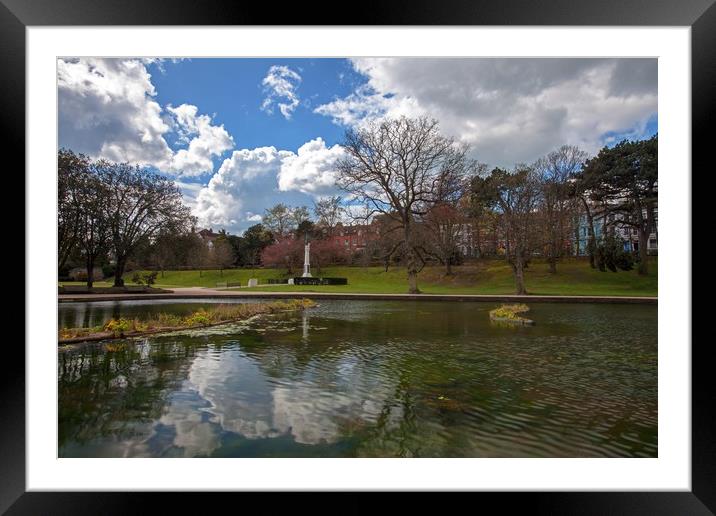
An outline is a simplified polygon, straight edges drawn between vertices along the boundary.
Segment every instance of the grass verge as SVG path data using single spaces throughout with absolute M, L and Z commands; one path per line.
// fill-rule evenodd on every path
M 289 277 L 283 269 L 234 269 L 221 271 L 166 271 L 158 276 L 156 286 L 165 288 L 188 287 L 204 287 L 215 288 L 218 282 L 239 282 L 243 287 L 251 277 L 259 280 L 260 287 L 235 289 L 241 291 L 367 293 L 386 294 L 408 292 L 407 274 L 404 267 L 391 267 L 387 272 L 381 267 L 334 266 L 322 268 L 320 274 L 314 270 L 314 276 L 347 277 L 348 285 L 303 286 L 293 285 L 264 285 L 268 279 Z M 556 273 L 550 273 L 546 264 L 536 258 L 525 272 L 525 280 L 528 293 L 538 295 L 647 296 L 657 296 L 658 268 L 658 259 L 652 256 L 649 263 L 650 271 L 646 276 L 639 275 L 637 271 L 601 272 L 590 267 L 586 259 L 566 258 L 558 264 Z M 428 266 L 418 275 L 418 285 L 422 292 L 430 294 L 484 294 L 488 295 L 515 294 L 515 283 L 511 267 L 503 260 L 485 260 L 454 267 L 454 275 L 445 275 L 444 267 Z M 299 271 L 290 276 L 300 275 Z

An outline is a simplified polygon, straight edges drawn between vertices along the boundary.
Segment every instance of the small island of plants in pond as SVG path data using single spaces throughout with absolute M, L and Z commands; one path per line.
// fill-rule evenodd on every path
M 200 309 L 187 316 L 182 317 L 174 314 L 162 313 L 156 315 L 149 319 L 142 320 L 138 319 L 113 318 L 101 326 L 82 328 L 63 328 L 59 330 L 58 340 L 60 344 L 66 344 L 87 341 L 93 341 L 117 338 L 132 337 L 178 330 L 191 329 L 212 326 L 245 320 L 258 315 L 269 314 L 278 312 L 302 310 L 317 305 L 314 301 L 307 299 L 293 299 L 266 303 L 224 304 Z
M 530 308 L 525 304 L 513 304 L 511 305 L 503 305 L 490 311 L 489 314 L 491 321 L 527 325 L 534 325 L 534 321 L 518 314 L 529 312 Z

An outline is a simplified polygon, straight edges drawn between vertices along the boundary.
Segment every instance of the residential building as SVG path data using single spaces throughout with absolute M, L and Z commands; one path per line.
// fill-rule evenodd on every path
M 213 248 L 214 242 L 216 238 L 220 236 L 220 233 L 214 233 L 212 227 L 208 229 L 203 229 L 197 232 L 197 234 L 207 246 L 209 248 Z
M 334 228 L 328 239 L 346 250 L 347 252 L 352 253 L 364 250 L 370 241 L 378 237 L 378 230 L 375 224 L 367 224 L 345 225 L 338 223 Z
M 617 214 L 613 213 L 607 214 L 595 211 L 593 221 L 595 237 L 597 241 L 603 236 L 605 226 L 613 227 L 615 233 L 623 242 L 625 252 L 626 251 L 637 253 L 639 250 L 638 230 L 632 226 L 619 221 L 623 220 L 623 214 Z M 587 255 L 588 231 L 588 226 L 586 214 L 582 213 L 577 218 L 577 234 L 575 237 L 575 254 L 582 256 Z M 647 251 L 649 255 L 654 255 L 658 254 L 658 208 L 654 209 L 654 230 L 649 236 L 647 240 Z M 646 216 L 645 210 L 643 215 Z

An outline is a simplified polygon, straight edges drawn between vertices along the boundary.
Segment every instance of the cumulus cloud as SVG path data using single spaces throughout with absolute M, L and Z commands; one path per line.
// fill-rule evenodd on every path
M 234 140 L 228 133 L 223 125 L 219 126 L 212 125 L 212 119 L 207 115 L 198 115 L 198 109 L 195 105 L 183 104 L 175 108 L 168 105 L 167 110 L 174 115 L 180 136 L 184 141 L 188 141 L 188 147 L 177 151 L 172 158 L 170 169 L 185 176 L 194 176 L 213 171 L 213 157 L 217 157 L 234 147 Z
M 226 159 L 207 185 L 198 192 L 193 207 L 194 212 L 203 226 L 222 227 L 235 231 L 244 230 L 250 225 L 261 221 L 261 214 L 267 208 L 279 202 L 292 205 L 310 205 L 312 198 L 335 193 L 335 163 L 342 153 L 340 146 L 328 147 L 320 137 L 303 144 L 296 153 L 271 147 L 235 150 L 230 158 Z
M 521 161 L 531 161 L 564 143 L 579 145 L 594 153 L 611 133 L 639 134 L 657 111 L 656 59 L 579 59 L 395 58 L 362 58 L 353 60 L 354 69 L 367 78 L 367 82 L 350 95 L 317 107 L 314 112 L 330 117 L 338 124 L 357 127 L 366 120 L 386 116 L 431 116 L 439 120 L 445 133 L 472 145 L 477 159 L 496 165 L 508 166 Z
M 270 114 L 273 113 L 274 106 L 277 105 L 281 113 L 287 120 L 291 118 L 293 112 L 300 103 L 299 97 L 296 90 L 302 79 L 298 73 L 286 66 L 272 66 L 263 80 L 262 83 L 267 96 L 265 98 L 260 108 Z
M 298 150 L 296 155 L 292 153 L 284 156 L 278 176 L 278 186 L 281 191 L 295 190 L 312 195 L 328 195 L 334 193 L 336 189 L 336 163 L 345 153 L 339 144 L 328 148 L 320 137 L 303 144 Z
M 104 59 L 84 58 L 80 59 L 59 59 L 57 64 L 58 78 L 59 131 L 61 144 L 76 151 L 117 161 L 126 161 L 146 163 L 167 163 L 171 161 L 172 152 L 163 136 L 171 127 L 163 120 L 161 107 L 153 98 L 156 92 L 144 63 L 138 60 L 126 59 Z
M 155 100 L 156 91 L 147 68 L 153 60 L 139 59 L 58 58 L 58 110 L 60 145 L 91 156 L 118 162 L 129 162 L 155 167 L 163 172 L 187 176 L 193 176 L 214 171 L 212 159 L 233 147 L 233 140 L 223 126 L 213 125 L 211 117 L 199 114 L 196 106 L 184 104 L 176 108 L 169 106 L 165 109 Z M 174 131 L 186 147 L 174 152 L 165 138 Z
M 207 185 L 198 193 L 194 213 L 203 225 L 231 228 L 239 226 L 242 221 L 269 206 L 268 199 L 276 186 L 276 178 L 280 168 L 283 152 L 271 147 L 235 150 L 230 158 L 226 159 Z

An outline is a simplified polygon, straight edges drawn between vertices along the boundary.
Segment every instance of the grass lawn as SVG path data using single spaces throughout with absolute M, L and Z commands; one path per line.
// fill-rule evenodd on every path
M 586 259 L 566 259 L 558 265 L 556 274 L 548 273 L 546 264 L 535 260 L 526 271 L 526 283 L 529 294 L 556 295 L 592 295 L 657 296 L 658 258 L 650 258 L 650 275 L 643 277 L 638 275 L 636 271 L 602 272 L 590 268 Z M 514 294 L 514 282 L 510 266 L 503 261 L 485 260 L 474 264 L 454 267 L 454 276 L 445 276 L 443 267 L 426 267 L 417 278 L 419 287 L 424 293 L 445 294 Z M 391 267 L 387 273 L 380 267 L 325 267 L 318 275 L 314 269 L 314 276 L 348 277 L 348 286 L 290 286 L 286 285 L 266 286 L 239 290 L 368 293 L 407 293 L 407 276 L 404 268 Z M 217 271 L 177 271 L 167 271 L 157 277 L 157 287 L 215 287 L 217 282 L 237 282 L 245 286 L 250 278 L 257 278 L 261 284 L 270 278 L 286 277 L 284 269 L 235 269 L 223 271 L 223 275 Z M 96 286 L 108 286 L 109 282 L 96 282 Z M 129 273 L 124 280 L 129 284 L 133 273 Z M 297 270 L 293 276 L 301 275 Z

